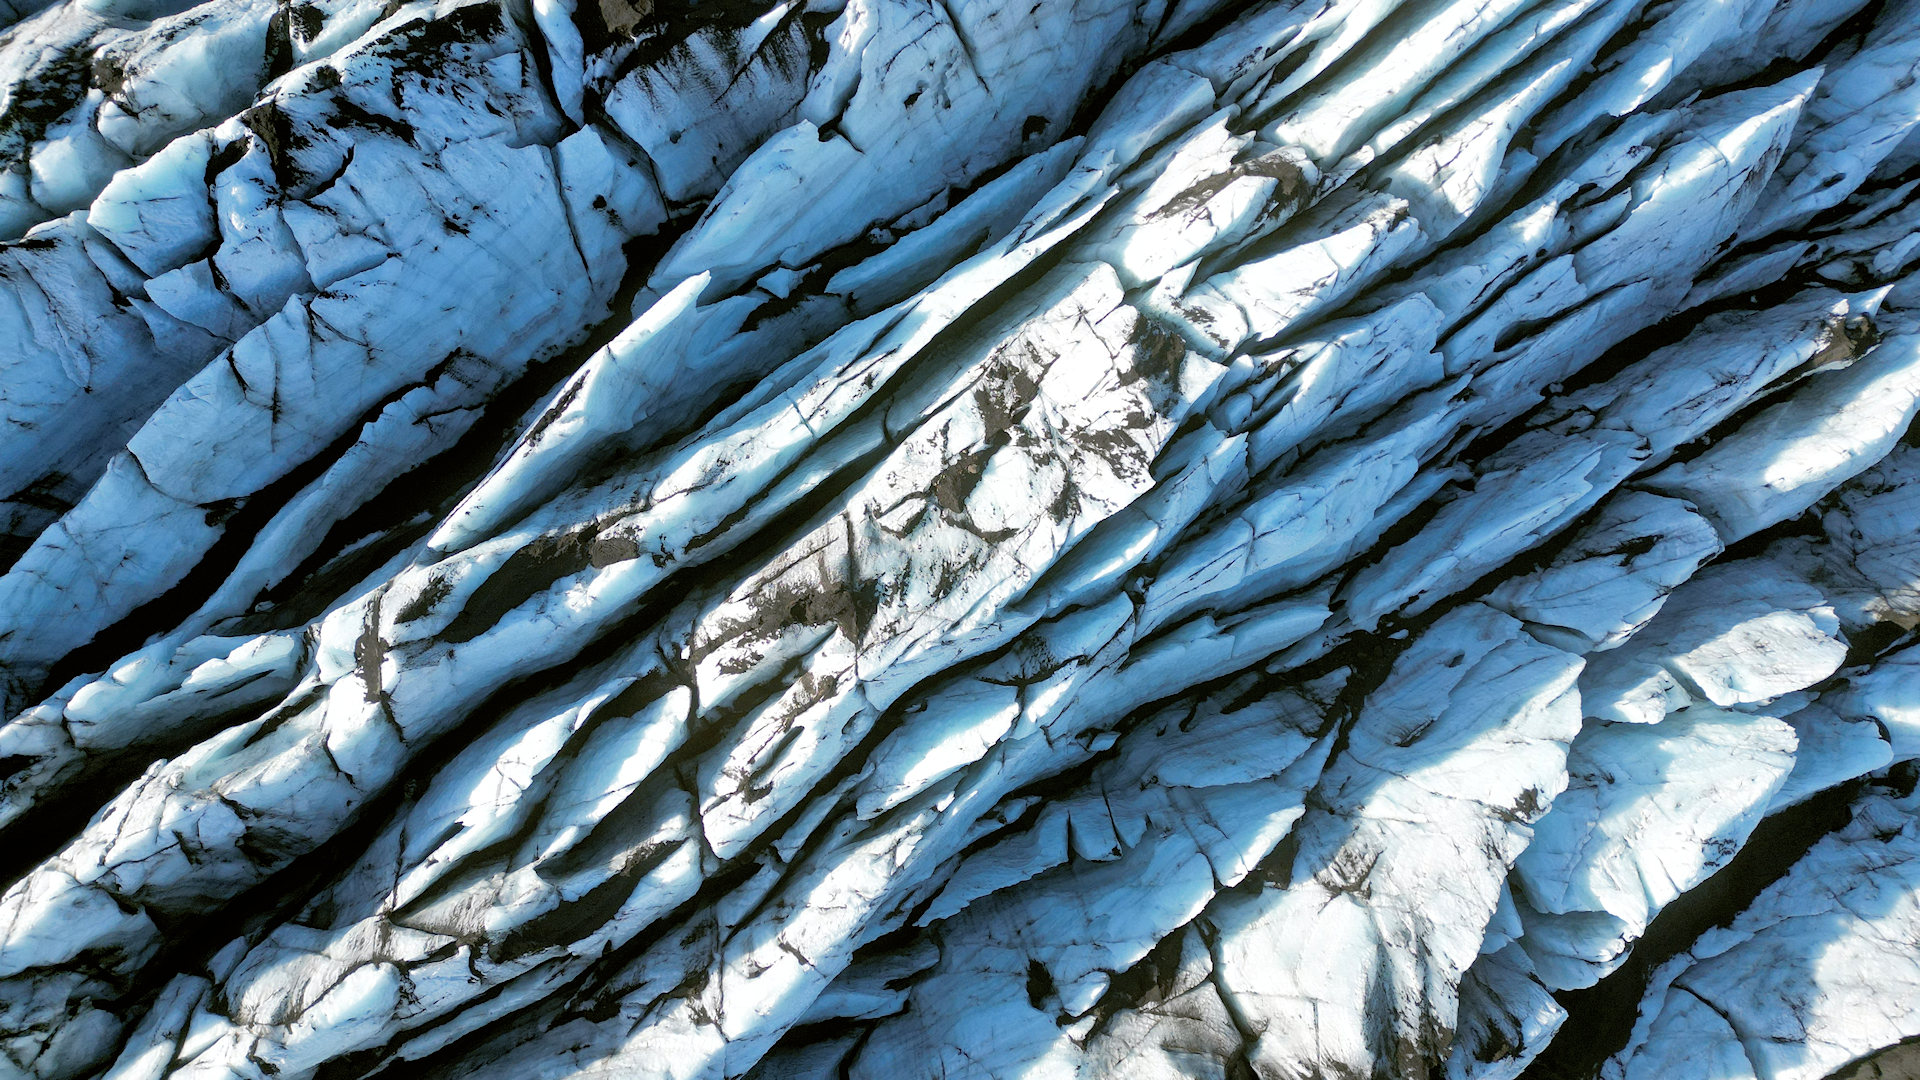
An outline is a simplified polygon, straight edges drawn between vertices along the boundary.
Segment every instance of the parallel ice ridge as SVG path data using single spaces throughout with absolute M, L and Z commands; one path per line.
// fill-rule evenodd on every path
M 1920 346 L 1920 0 L 390 0 L 0 3 L 0 871 L 0 1080 L 1142 1077 L 1825 1077 L 1920 1033 Z

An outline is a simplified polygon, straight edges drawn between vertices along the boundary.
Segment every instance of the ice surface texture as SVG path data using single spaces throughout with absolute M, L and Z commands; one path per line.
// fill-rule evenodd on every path
M 117 0 L 0 1 L 0 1001 L 0 1080 L 622 1080 L 1812 1078 L 1893 1068 L 1920 1027 L 1920 55 L 1920 0 Z

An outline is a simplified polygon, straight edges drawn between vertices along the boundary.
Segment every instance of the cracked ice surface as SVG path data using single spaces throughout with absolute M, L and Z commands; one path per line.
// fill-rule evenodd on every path
M 1908 0 L 808 0 L 68 0 L 0 9 L 0 1079 L 1123 1078 L 1821 1076 L 1891 1063 L 1920 1032 L 1914 781 L 1920 734 L 1920 6 Z

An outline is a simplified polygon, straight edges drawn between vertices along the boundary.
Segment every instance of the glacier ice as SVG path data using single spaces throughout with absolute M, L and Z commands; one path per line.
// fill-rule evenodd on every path
M 1200 1078 L 1824 1077 L 1896 1065 L 1920 1033 L 1920 879 L 1911 874 L 1920 719 L 1920 5 L 1906 0 L 795 0 L 11 0 L 0 11 L 0 890 L 0 1079 L 57 1080 Z

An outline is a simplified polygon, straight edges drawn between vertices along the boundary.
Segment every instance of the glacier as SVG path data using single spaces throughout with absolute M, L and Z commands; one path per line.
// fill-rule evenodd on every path
M 1095 1080 L 1623 1080 L 1920 1076 L 1920 109 L 1920 0 L 1030 0 L 502 0 L 0 0 L 0 970 L 0 1080 Z

